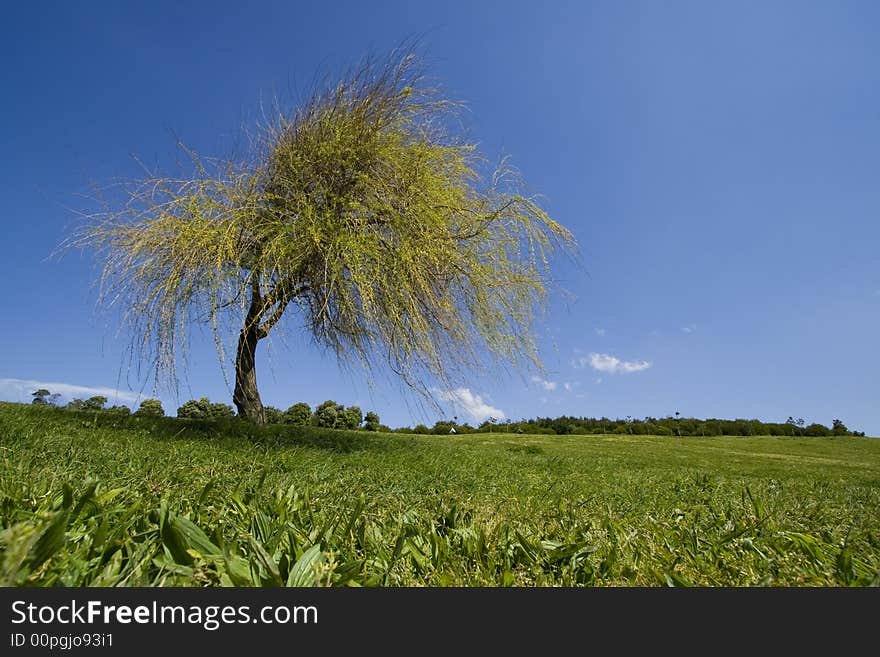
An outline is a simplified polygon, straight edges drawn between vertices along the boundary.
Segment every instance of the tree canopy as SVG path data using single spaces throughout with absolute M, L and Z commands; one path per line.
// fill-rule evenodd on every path
M 185 356 L 186 336 L 194 323 L 211 325 L 221 361 L 226 362 L 226 339 L 238 331 L 233 398 L 241 415 L 260 422 L 264 420 L 255 377 L 255 347 L 283 320 L 295 320 L 319 345 L 329 348 L 344 363 L 359 362 L 371 370 L 386 365 L 412 387 L 429 395 L 432 382 L 457 382 L 488 354 L 518 367 L 539 365 L 532 325 L 550 284 L 549 257 L 557 247 L 574 248 L 572 233 L 548 216 L 507 161 L 491 170 L 474 143 L 456 133 L 459 105 L 429 83 L 412 51 L 380 61 L 368 60 L 334 83 L 321 85 L 293 112 L 275 111 L 255 133 L 250 154 L 238 159 L 207 159 L 190 152 L 193 174 L 175 178 L 152 173 L 122 186 L 123 203 L 108 203 L 86 223 L 70 243 L 95 250 L 102 262 L 101 299 L 106 305 L 120 304 L 131 327 L 136 354 L 151 365 L 158 377 L 175 381 L 178 357 Z

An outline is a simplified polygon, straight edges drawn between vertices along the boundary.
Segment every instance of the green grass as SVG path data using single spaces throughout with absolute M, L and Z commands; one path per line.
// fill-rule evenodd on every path
M 0 404 L 0 585 L 87 586 L 336 585 L 423 586 L 654 586 L 677 585 L 726 586 L 863 586 L 880 584 L 880 440 L 857 438 L 558 436 L 491 434 L 417 436 L 271 427 L 259 430 L 239 421 L 206 422 L 140 418 Z

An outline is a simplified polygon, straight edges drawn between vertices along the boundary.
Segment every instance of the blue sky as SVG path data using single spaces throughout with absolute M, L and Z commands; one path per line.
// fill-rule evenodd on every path
M 77 221 L 70 208 L 87 208 L 88 185 L 139 174 L 132 154 L 151 164 L 173 165 L 177 136 L 205 155 L 224 155 L 240 144 L 240 127 L 255 124 L 261 98 L 291 101 L 320 74 L 338 71 L 369 52 L 386 52 L 407 37 L 419 36 L 432 74 L 469 107 L 464 124 L 490 159 L 508 153 L 553 216 L 572 230 L 581 246 L 581 267 L 562 260 L 555 271 L 571 298 L 555 297 L 539 330 L 544 374 L 474 377 L 460 390 L 442 392 L 449 415 L 477 421 L 489 415 L 513 418 L 560 415 L 742 417 L 784 421 L 789 415 L 830 425 L 835 417 L 870 435 L 880 435 L 880 268 L 876 251 L 880 234 L 880 4 L 869 2 L 504 2 L 16 3 L 5 8 L 0 34 L 3 100 L 0 106 L 3 314 L 0 330 L 0 399 L 24 400 L 38 382 L 75 397 L 96 389 L 118 390 L 125 404 L 153 394 L 149 377 L 127 369 L 124 334 L 95 310 L 94 267 L 88 255 L 47 258 Z M 315 405 L 328 398 L 374 410 L 392 427 L 440 419 L 382 378 L 371 388 L 363 371 L 341 372 L 330 355 L 315 350 L 306 337 L 293 333 L 257 354 L 263 402 L 284 408 L 300 400 Z M 208 337 L 194 343 L 188 378 L 177 397 L 166 389 L 155 391 L 170 412 L 191 396 L 231 401 Z

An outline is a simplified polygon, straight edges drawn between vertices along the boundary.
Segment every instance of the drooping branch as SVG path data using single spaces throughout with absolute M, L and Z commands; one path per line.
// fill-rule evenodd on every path
M 459 103 L 449 100 L 425 79 L 411 52 L 402 52 L 384 62 L 368 61 L 335 84 L 320 88 L 293 113 L 280 112 L 258 131 L 253 156 L 239 162 L 203 160 L 192 154 L 194 175 L 177 179 L 154 175 L 123 188 L 124 205 L 96 214 L 72 245 L 95 248 L 104 258 L 101 298 L 108 306 L 118 302 L 133 327 L 134 341 L 158 372 L 171 372 L 185 345 L 190 322 L 210 321 L 221 360 L 223 345 L 232 329 L 244 340 L 251 361 L 258 342 L 281 324 L 293 301 L 298 299 L 307 332 L 345 361 L 359 362 L 370 368 L 388 366 L 410 385 L 428 394 L 434 381 L 464 380 L 467 373 L 491 358 L 529 367 L 539 363 L 532 325 L 550 286 L 549 259 L 554 250 L 574 250 L 574 236 L 546 213 L 505 161 L 492 173 L 474 145 L 451 131 Z M 252 362 L 247 375 L 256 381 Z

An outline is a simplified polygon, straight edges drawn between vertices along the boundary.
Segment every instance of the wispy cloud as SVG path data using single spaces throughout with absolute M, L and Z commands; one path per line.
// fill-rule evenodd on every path
M 681 328 L 682 332 L 688 334 L 692 333 L 696 331 L 696 326 L 695 324 L 691 324 L 689 325 Z
M 563 385 L 564 389 L 567 391 L 571 391 L 573 386 L 572 385 L 571 383 L 567 382 L 566 381 Z
M 481 396 L 473 393 L 470 388 L 460 387 L 453 390 L 438 391 L 438 397 L 443 401 L 449 402 L 455 407 L 459 408 L 471 418 L 475 422 L 481 422 L 491 417 L 498 419 L 503 419 L 507 416 L 502 410 L 494 407 L 486 403 Z
M 538 376 L 532 376 L 531 379 L 533 382 L 537 383 L 547 391 L 552 391 L 556 389 L 558 385 L 557 382 L 553 381 L 545 380 Z
M 100 395 L 108 398 L 111 404 L 123 402 L 134 403 L 140 399 L 141 395 L 131 392 L 119 391 L 115 388 L 95 386 L 88 386 L 59 382 L 51 382 L 10 378 L 2 378 L 0 382 L 0 396 L 14 401 L 27 402 L 32 401 L 32 393 L 39 389 L 45 389 L 54 394 L 59 394 L 64 398 L 86 398 Z
M 598 377 L 594 379 L 594 383 L 597 385 L 602 383 L 603 379 L 600 377 Z
M 645 370 L 653 366 L 650 362 L 642 360 L 636 361 L 623 361 L 612 355 L 606 354 L 592 353 L 587 357 L 581 357 L 576 362 L 575 367 L 584 367 L 588 365 L 594 370 L 611 374 L 625 374 L 637 372 Z
M 606 335 L 606 329 L 604 328 L 594 328 L 596 335 L 602 337 Z

